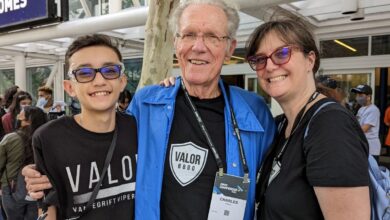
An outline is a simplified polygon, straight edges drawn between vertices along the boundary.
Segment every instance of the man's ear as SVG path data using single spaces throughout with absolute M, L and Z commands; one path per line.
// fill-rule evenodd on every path
M 66 91 L 68 95 L 74 98 L 75 96 L 76 98 L 76 94 L 74 90 L 74 86 L 71 80 L 64 80 L 63 83 L 64 90 Z
M 229 61 L 234 52 L 234 49 L 235 51 L 237 45 L 237 41 L 236 39 L 232 39 L 230 43 L 230 47 L 228 49 L 226 53 L 225 60 L 225 61 Z

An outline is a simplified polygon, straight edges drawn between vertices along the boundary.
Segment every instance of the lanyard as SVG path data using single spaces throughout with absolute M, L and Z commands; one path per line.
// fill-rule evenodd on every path
M 219 176 L 222 176 L 224 171 L 223 163 L 212 141 L 205 125 L 196 107 L 192 101 L 190 97 L 182 79 L 179 81 L 181 82 L 181 86 L 186 98 L 189 103 L 191 108 L 204 135 L 208 143 L 210 148 L 212 151 L 217 163 Z M 240 157 L 243 165 L 244 173 L 244 181 L 248 181 L 248 175 L 249 171 L 244 153 L 243 146 L 240 134 L 235 116 L 232 108 L 229 103 L 229 106 L 233 123 L 234 131 L 237 137 L 240 151 Z
M 311 96 L 307 102 L 303 107 L 298 114 L 296 120 L 295 118 L 292 130 L 292 131 L 289 136 L 285 141 L 281 150 L 277 155 L 274 160 L 279 161 L 285 151 L 290 139 L 295 132 L 296 130 L 299 126 L 302 120 L 308 104 L 315 100 L 320 93 L 316 91 L 311 95 Z M 283 128 L 286 121 L 286 118 L 285 118 L 279 127 L 279 128 Z M 283 135 L 282 133 L 281 135 Z

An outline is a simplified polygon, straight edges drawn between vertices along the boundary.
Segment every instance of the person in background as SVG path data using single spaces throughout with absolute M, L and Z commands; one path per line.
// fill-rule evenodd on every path
M 15 85 L 7 89 L 4 94 L 4 99 L 1 105 L 2 105 L 5 111 L 8 112 L 9 108 L 12 103 L 13 98 L 16 93 L 20 91 L 21 91 L 18 86 Z
M 32 136 L 37 128 L 47 122 L 46 114 L 40 108 L 28 106 L 23 108 L 17 116 L 17 120 L 20 121 L 20 126 L 17 131 L 7 134 L 0 143 L 0 171 L 2 194 L 2 202 L 7 218 L 11 220 L 33 220 L 37 219 L 38 211 L 36 202 L 25 203 L 16 201 L 12 195 L 12 187 L 15 187 L 18 173 L 25 165 L 33 163 Z
M 372 88 L 367 85 L 361 84 L 356 87 L 351 89 L 351 92 L 356 94 L 355 98 L 357 103 L 361 106 L 358 111 L 356 116 L 363 131 L 364 132 L 369 144 L 369 153 L 374 156 L 374 158 L 379 162 L 379 157 L 381 150 L 381 144 L 379 138 L 380 114 L 380 112 L 376 105 L 372 101 Z
M 132 96 L 130 92 L 126 89 L 120 93 L 117 104 L 117 110 L 121 112 L 125 112 L 128 107 L 128 106 L 132 99 Z
M 24 107 L 29 106 L 32 104 L 32 99 L 31 95 L 27 92 L 23 91 L 19 91 L 14 95 L 12 103 L 9 108 L 8 112 L 4 115 L 2 117 L 2 124 L 5 134 L 13 132 L 17 127 L 18 129 L 16 117 Z
M 42 109 L 47 113 L 52 109 L 53 105 L 53 89 L 47 86 L 42 86 L 38 88 L 38 99 L 36 105 L 36 106 L 41 108 Z
M 390 156 L 390 105 L 389 105 L 386 110 L 385 112 L 384 119 L 383 118 L 384 122 L 384 123 L 387 127 L 388 132 L 386 136 L 384 144 L 386 147 L 386 154 Z
M 316 83 L 317 91 L 328 97 L 333 99 L 349 110 L 351 110 L 351 108 L 347 102 L 346 101 L 346 94 L 344 90 L 338 86 L 337 81 L 333 79 L 328 76 L 321 75 L 321 76 L 316 77 Z
M 279 103 L 285 113 L 278 125 L 278 133 L 261 169 L 259 181 L 257 187 L 257 197 L 259 204 L 257 212 L 257 219 L 265 220 L 294 219 L 304 220 L 341 219 L 368 220 L 370 216 L 370 209 L 367 141 L 354 116 L 345 108 L 334 101 L 323 108 L 318 108 L 331 100 L 317 91 L 314 76 L 320 66 L 319 53 L 313 36 L 307 23 L 301 18 L 286 11 L 275 15 L 272 20 L 259 26 L 251 35 L 247 43 L 247 59 L 251 67 L 257 74 L 259 83 L 262 89 Z M 305 132 L 310 120 L 310 129 Z M 318 109 L 316 116 L 312 117 Z
M 11 87 L 6 90 L 2 101 L 0 103 L 0 141 L 5 134 L 5 132 L 2 123 L 2 118 L 9 110 L 9 106 L 12 104 L 13 96 L 18 92 L 19 88 L 17 85 Z

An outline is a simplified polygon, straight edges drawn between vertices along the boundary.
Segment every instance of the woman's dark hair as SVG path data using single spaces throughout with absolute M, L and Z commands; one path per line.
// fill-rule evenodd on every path
M 17 93 L 19 87 L 15 85 L 16 86 L 13 86 L 7 89 L 4 94 L 4 98 L 2 102 L 1 104 L 0 102 L 0 104 L 6 108 L 9 108 L 12 103 L 14 95 Z
M 27 92 L 23 91 L 19 91 L 14 95 L 13 100 L 9 108 L 9 113 L 10 111 L 14 121 L 15 121 L 16 115 L 20 113 L 21 110 L 20 103 L 23 99 L 24 100 L 28 99 L 32 101 L 32 96 Z
M 250 36 L 246 44 L 247 52 L 247 57 L 255 55 L 261 43 L 268 34 L 272 32 L 275 32 L 279 38 L 287 44 L 292 44 L 298 46 L 303 52 L 306 55 L 313 51 L 316 57 L 315 63 L 312 70 L 314 75 L 317 72 L 320 64 L 320 57 L 318 49 L 315 42 L 313 33 L 310 30 L 310 26 L 308 22 L 303 18 L 291 12 L 276 10 L 268 22 L 264 23 L 255 29 L 255 30 Z
M 117 55 L 119 60 L 122 61 L 122 56 L 118 48 L 117 47 L 117 43 L 114 42 L 113 39 L 106 35 L 98 34 L 95 34 L 91 35 L 87 35 L 78 37 L 68 48 L 68 49 L 65 55 L 65 71 L 69 71 L 70 64 L 69 61 L 70 57 L 75 53 L 80 50 L 87 47 L 96 46 L 104 46 L 112 49 Z
M 24 165 L 28 164 L 33 163 L 32 137 L 34 133 L 39 127 L 47 122 L 47 116 L 46 114 L 41 108 L 32 106 L 28 106 L 24 108 L 25 118 L 25 120 L 30 122 L 30 125 L 29 125 L 18 130 L 18 134 L 22 137 L 25 148 L 25 154 Z
M 118 102 L 122 103 L 126 102 L 125 101 L 127 97 L 129 103 L 131 102 L 132 96 L 130 92 L 126 89 L 120 93 L 118 100 Z

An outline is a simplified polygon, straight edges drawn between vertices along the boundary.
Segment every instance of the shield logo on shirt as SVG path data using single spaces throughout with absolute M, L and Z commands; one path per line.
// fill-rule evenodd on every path
M 172 144 L 171 147 L 169 159 L 170 159 L 170 165 L 171 171 L 176 180 L 180 183 L 183 187 L 191 183 L 198 178 L 198 177 L 202 172 L 205 166 L 207 159 L 208 153 L 208 149 L 202 148 L 191 142 L 179 144 Z

